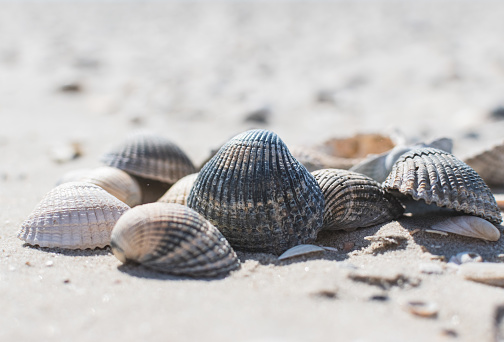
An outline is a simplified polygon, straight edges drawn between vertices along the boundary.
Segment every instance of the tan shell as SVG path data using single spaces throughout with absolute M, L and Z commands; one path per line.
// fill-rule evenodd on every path
M 428 204 L 434 203 L 440 207 L 445 207 L 468 214 L 481 217 L 495 224 L 499 224 L 502 220 L 501 214 L 494 197 L 489 188 L 474 170 L 451 154 L 447 152 L 432 148 L 419 148 L 403 154 L 396 162 L 390 174 L 383 184 L 384 188 L 389 191 L 397 191 L 416 200 L 423 200 Z
M 322 145 L 323 150 L 330 155 L 345 158 L 363 158 L 370 154 L 378 154 L 389 150 L 393 148 L 395 144 L 390 137 L 379 134 L 370 133 L 372 134 L 356 134 L 355 136 L 344 138 L 332 138 L 325 141 Z
M 116 168 L 104 166 L 94 169 L 72 171 L 69 175 L 64 175 L 63 180 L 74 181 L 88 182 L 99 186 L 111 194 L 131 207 L 141 204 L 141 190 L 137 181 L 131 176 L 125 172 Z
M 172 203 L 177 203 L 183 205 L 187 205 L 187 199 L 194 183 L 199 173 L 196 173 L 189 175 L 182 178 L 173 185 L 157 202 Z
M 123 213 L 130 209 L 127 205 L 98 186 L 93 184 L 82 182 L 69 182 L 52 189 L 42 200 L 31 214 L 23 223 L 18 237 L 31 245 L 37 245 L 41 247 L 57 247 L 71 249 L 102 248 L 110 244 L 110 234 L 116 222 Z
M 292 154 L 307 170 L 311 172 L 321 169 L 333 168 L 338 169 L 348 169 L 362 161 L 362 158 L 347 158 L 332 156 L 326 153 L 325 153 L 314 147 L 302 146 L 295 146 L 289 149 Z
M 324 169 L 312 172 L 320 187 L 324 196 L 325 202 L 323 229 L 328 230 L 351 229 L 367 227 L 387 222 L 395 219 L 403 215 L 404 209 L 399 201 L 392 195 L 384 191 L 380 184 L 369 177 L 361 174 L 345 170 L 331 169 Z
M 475 263 L 467 263 L 460 265 L 459 274 L 466 279 L 486 284 L 488 285 L 504 287 L 504 264 L 500 263 L 495 263 L 477 262 Z
M 209 277 L 222 276 L 239 267 L 239 261 L 234 251 L 226 240 L 218 230 L 200 215 L 188 207 L 172 203 L 162 203 L 158 202 L 137 206 L 122 216 L 112 231 L 112 240 L 111 244 L 114 255 L 123 263 L 131 261 L 165 273 L 195 277 Z
M 101 161 L 107 165 L 121 169 L 133 175 L 166 183 L 173 184 L 181 178 L 187 175 L 195 172 L 194 165 L 183 151 L 177 145 L 162 137 L 151 133 L 138 133 L 130 136 L 123 143 L 102 156 Z
M 483 179 L 487 184 L 494 185 L 504 185 L 504 141 L 499 144 L 472 157 L 465 159 L 465 162 L 475 170 Z
M 500 232 L 493 224 L 481 218 L 474 216 L 469 216 L 465 215 L 463 216 L 458 216 L 449 218 L 432 226 L 431 228 L 437 230 L 451 233 L 459 235 L 477 238 L 490 241 L 497 241 L 500 237 Z

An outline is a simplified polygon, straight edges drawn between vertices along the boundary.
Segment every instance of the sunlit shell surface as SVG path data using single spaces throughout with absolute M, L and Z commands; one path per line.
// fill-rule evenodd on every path
M 290 149 L 292 154 L 302 165 L 306 167 L 309 172 L 321 169 L 329 168 L 348 169 L 363 160 L 360 158 L 348 158 L 338 157 L 332 156 L 317 149 L 313 147 L 301 146 L 296 146 Z
M 31 214 L 23 223 L 18 237 L 31 245 L 37 245 L 41 247 L 57 247 L 71 249 L 101 248 L 110 244 L 110 234 L 116 222 L 123 213 L 130 209 L 127 205 L 98 186 L 93 184 L 82 182 L 69 182 L 52 189 L 42 200 Z
M 173 185 L 157 202 L 172 203 L 177 203 L 183 205 L 187 205 L 187 199 L 194 183 L 199 173 L 196 173 L 189 175 L 182 178 Z
M 380 184 L 368 177 L 361 174 L 345 170 L 331 169 L 325 169 L 312 172 L 324 194 L 325 202 L 324 220 L 323 229 L 328 230 L 353 229 L 375 225 L 391 221 L 403 215 L 404 209 L 399 201 L 392 195 L 384 191 Z
M 466 159 L 465 162 L 475 170 L 483 179 L 487 184 L 494 185 L 504 185 L 504 140 L 502 143 L 491 148 L 475 156 Z
M 387 151 L 393 148 L 395 144 L 390 137 L 379 134 L 369 133 L 371 134 L 357 134 L 354 136 L 346 138 L 332 138 L 325 141 L 322 145 L 327 153 L 331 155 L 346 158 L 360 158 L 365 157 L 370 154 L 375 154 Z
M 396 190 L 403 194 L 411 196 L 416 200 L 423 200 L 428 204 L 434 203 L 438 206 L 445 207 L 469 214 L 481 217 L 495 224 L 499 224 L 502 220 L 500 211 L 490 190 L 481 178 L 474 170 L 451 154 L 434 148 L 421 148 L 403 154 L 394 165 L 392 171 L 383 184 L 384 188 L 389 191 Z
M 123 263 L 130 261 L 163 272 L 171 274 L 195 277 L 212 277 L 224 275 L 239 267 L 239 261 L 234 251 L 220 232 L 204 218 L 193 210 L 183 205 L 158 202 L 137 206 L 122 216 L 112 231 L 112 240 L 111 244 L 114 255 Z
M 414 145 L 407 145 L 409 146 L 401 145 L 397 146 L 390 150 L 377 155 L 371 155 L 350 168 L 350 171 L 361 173 L 368 176 L 381 183 L 385 180 L 391 171 L 393 166 L 402 154 L 418 148 L 431 147 L 437 148 L 451 153 L 452 147 L 452 140 L 448 138 L 440 138 L 427 143 L 421 143 Z
M 451 217 L 443 221 L 433 225 L 432 229 L 475 238 L 491 241 L 497 241 L 500 237 L 500 231 L 492 224 L 486 220 L 478 217 L 465 215 L 461 216 Z
M 73 181 L 88 182 L 99 186 L 129 206 L 132 207 L 141 203 L 141 190 L 137 181 L 127 173 L 116 168 L 104 166 L 95 169 L 77 170 L 63 176 L 61 182 L 62 180 Z
M 167 183 L 172 184 L 181 178 L 196 171 L 192 163 L 185 153 L 176 145 L 170 141 L 160 136 L 146 133 L 138 133 L 128 137 L 124 143 L 105 154 L 101 159 L 102 162 L 109 166 L 118 168 L 134 175 Z
M 313 242 L 322 226 L 324 205 L 323 195 L 314 177 L 293 157 L 284 143 L 275 133 L 265 130 L 251 130 L 238 135 L 226 143 L 219 151 L 201 170 L 188 198 L 188 206 L 200 213 L 219 229 L 235 249 L 244 251 L 273 253 L 278 255 L 291 247 L 301 244 Z

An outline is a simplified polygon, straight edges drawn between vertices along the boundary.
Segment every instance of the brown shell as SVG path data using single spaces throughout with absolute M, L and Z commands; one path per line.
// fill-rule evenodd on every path
M 368 177 L 361 174 L 345 170 L 331 169 L 325 169 L 312 172 L 321 189 L 325 199 L 324 221 L 323 230 L 329 230 L 352 229 L 372 226 L 384 223 L 398 218 L 403 214 L 404 209 L 399 201 L 392 195 L 384 191 L 380 184 Z
M 316 170 L 329 168 L 344 169 L 348 169 L 362 161 L 362 158 L 347 158 L 332 156 L 314 147 L 300 146 L 295 146 L 290 149 L 292 154 L 307 170 L 311 172 Z
M 102 248 L 110 244 L 110 234 L 115 224 L 121 215 L 129 209 L 127 205 L 98 186 L 90 183 L 80 182 L 68 182 L 53 189 L 44 197 L 31 214 L 23 223 L 18 237 L 31 245 L 37 245 L 41 247 L 57 247 L 71 249 Z
M 499 186 L 504 185 L 504 140 L 503 142 L 491 148 L 465 160 L 465 162 L 475 170 L 483 179 L 487 184 Z
M 130 261 L 141 264 L 152 269 L 170 274 L 197 277 L 213 277 L 225 275 L 235 269 L 239 268 L 239 261 L 234 251 L 226 240 L 218 230 L 200 215 L 188 207 L 172 203 L 150 203 L 133 208 L 118 221 L 112 232 L 111 244 L 114 255 L 123 263 Z
M 343 138 L 332 138 L 325 141 L 322 146 L 326 153 L 330 155 L 345 158 L 350 158 L 352 159 L 365 157 L 370 154 L 378 154 L 389 150 L 393 148 L 395 144 L 390 137 L 379 134 L 371 133 L 367 134 L 357 134 L 351 137 Z
M 322 192 L 314 178 L 290 153 L 286 145 L 275 133 L 265 130 L 251 130 L 238 135 L 226 143 L 219 151 L 201 170 L 194 184 L 188 199 L 187 204 L 205 217 L 221 231 L 235 249 L 256 252 L 274 253 L 278 255 L 293 246 L 313 242 L 322 226 L 324 203 Z
M 148 179 L 152 179 L 166 183 L 173 184 L 181 178 L 196 171 L 193 164 L 184 152 L 174 143 L 160 136 L 147 133 L 138 133 L 128 137 L 124 143 L 118 146 L 102 156 L 101 161 L 107 165 L 113 167 L 123 170 L 133 175 Z
M 416 200 L 423 200 L 428 204 L 434 203 L 440 207 L 445 207 L 483 218 L 495 224 L 499 224 L 502 220 L 501 214 L 494 197 L 488 187 L 477 173 L 470 167 L 451 154 L 434 148 L 422 148 L 413 150 L 404 154 L 398 159 L 389 175 L 383 184 L 384 188 L 391 191 L 396 190 L 403 194 L 411 196 Z
M 187 205 L 187 199 L 194 183 L 199 173 L 196 173 L 189 175 L 182 178 L 173 185 L 157 202 L 172 203 L 177 203 L 183 205 Z

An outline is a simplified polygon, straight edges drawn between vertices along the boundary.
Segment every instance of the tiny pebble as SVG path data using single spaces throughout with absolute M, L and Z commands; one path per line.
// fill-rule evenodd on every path
M 49 267 L 53 266 L 54 262 L 52 261 L 48 261 L 44 264 L 48 267 Z
M 30 266 L 32 266 L 30 262 L 31 261 L 27 261 L 26 260 L 25 265 Z
M 354 245 L 355 245 L 354 242 L 345 242 L 343 248 L 344 251 L 347 252 L 353 249 Z

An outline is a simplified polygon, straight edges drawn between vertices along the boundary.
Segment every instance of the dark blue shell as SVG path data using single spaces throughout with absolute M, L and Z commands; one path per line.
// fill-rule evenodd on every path
M 238 135 L 228 141 L 208 163 L 201 170 L 188 198 L 188 206 L 200 213 L 219 229 L 235 249 L 254 252 L 263 252 L 279 254 L 296 245 L 313 242 L 323 223 L 324 197 L 314 177 L 292 156 L 284 142 L 273 132 L 265 130 L 251 130 Z

